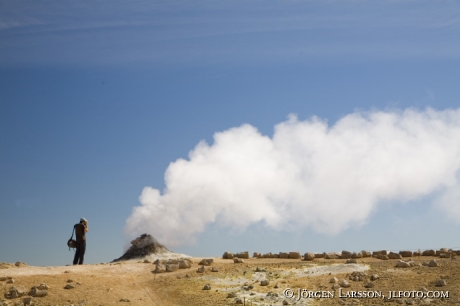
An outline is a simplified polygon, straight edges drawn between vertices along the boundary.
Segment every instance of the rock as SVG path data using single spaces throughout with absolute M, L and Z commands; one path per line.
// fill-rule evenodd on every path
M 346 260 L 346 264 L 356 264 L 357 262 L 358 261 L 354 258 L 350 258 Z
M 187 260 L 180 260 L 178 264 L 179 265 L 179 269 L 186 269 L 191 268 L 191 263 Z
M 234 258 L 234 263 L 244 263 L 244 261 L 242 259 L 238 258 Z
M 48 290 L 49 288 L 50 287 L 45 284 L 44 283 L 40 284 L 37 288 L 37 289 L 42 290 Z
M 28 296 L 30 297 L 27 297 L 23 298 L 23 305 L 28 306 L 28 305 L 32 305 L 32 297 Z M 0 304 L 1 305 L 2 305 L 1 301 Z
M 414 254 L 410 251 L 400 251 L 399 254 L 403 257 L 412 257 L 413 255 Z
M 402 260 L 398 260 L 398 264 L 397 262 L 396 267 L 401 268 L 407 268 L 411 266 L 409 263 Z
M 120 302 L 130 302 L 130 300 L 128 299 L 123 299 L 123 298 L 118 301 Z
M 232 259 L 234 258 L 234 254 L 230 252 L 225 252 L 223 255 L 223 259 Z
M 289 258 L 292 259 L 300 259 L 301 257 L 300 252 L 289 252 Z
M 280 252 L 279 254 L 279 258 L 281 258 L 285 259 L 289 258 L 289 254 L 285 252 Z
M 316 255 L 314 253 L 308 252 L 304 254 L 304 260 L 307 261 L 311 261 L 315 259 L 316 257 Z
M 256 267 L 255 272 L 266 272 L 266 270 L 267 269 L 263 268 Z
M 377 257 L 379 255 L 386 255 L 388 254 L 386 250 L 382 250 L 380 251 L 376 251 L 372 252 L 372 256 L 375 257 Z
M 23 265 L 27 266 L 27 264 L 22 262 L 19 262 L 19 261 L 15 263 L 15 266 L 18 267 L 25 266 Z
M 367 288 L 373 288 L 375 286 L 373 282 L 369 282 L 365 284 L 364 287 Z
M 274 287 L 272 288 L 277 289 L 279 288 L 279 283 L 276 283 Z
M 428 267 L 437 267 L 438 265 L 436 261 L 437 260 L 432 259 L 428 264 Z
M 269 285 L 269 281 L 267 280 L 261 280 L 260 285 L 263 286 L 268 286 Z
M 325 258 L 326 259 L 338 259 L 341 255 L 338 253 L 332 252 L 330 253 L 326 253 Z
M 243 304 L 243 300 L 240 298 L 236 298 L 235 300 L 235 304 Z
M 447 283 L 444 279 L 440 279 L 436 281 L 435 286 L 439 287 L 444 286 L 448 285 L 447 284 Z
M 437 253 L 433 250 L 425 250 L 424 252 L 423 250 L 422 256 L 435 256 L 436 254 Z
M 393 252 L 389 252 L 388 257 L 390 259 L 400 259 L 402 258 L 401 254 Z
M 14 279 L 11 278 L 6 281 L 7 284 L 11 284 L 14 283 Z
M 384 255 L 381 254 L 377 255 L 377 258 L 381 260 L 388 260 L 389 259 L 388 255 Z
M 205 268 L 206 267 L 202 266 L 198 268 L 196 272 L 199 273 L 204 273 L 205 272 Z
M 287 300 L 283 300 L 282 305 L 290 305 L 288 301 Z
M 74 289 L 75 287 L 75 285 L 73 284 L 68 284 L 63 288 L 66 289 Z
M 351 256 L 351 258 L 358 259 L 358 258 L 362 258 L 363 256 L 364 255 L 360 252 L 356 253 L 357 252 L 353 252 Z
M 206 284 L 203 288 L 203 290 L 211 290 L 211 285 L 210 284 Z
M 347 259 L 351 258 L 352 254 L 351 252 L 343 250 L 341 254 L 340 259 Z
M 338 283 L 338 279 L 335 277 L 331 278 L 329 281 L 329 283 L 334 283 L 332 284 Z
M 326 254 L 325 252 L 321 253 L 315 253 L 315 258 L 325 258 Z
M 351 286 L 349 282 L 347 280 L 343 279 L 342 279 L 339 284 L 341 288 L 342 287 L 343 288 L 347 288 Z
M 209 266 L 213 263 L 213 259 L 202 259 L 198 264 L 200 265 Z
M 29 293 L 30 296 L 37 297 L 42 297 L 46 296 L 48 292 L 47 289 L 39 289 L 39 287 L 34 287 L 36 286 L 32 287 Z M 48 287 L 45 284 L 46 288 Z M 42 288 L 44 287 L 43 285 Z
M 179 265 L 177 264 L 166 264 L 165 269 L 166 272 L 174 272 L 178 270 L 179 269 Z
M 332 287 L 333 290 L 336 290 L 340 288 L 340 285 L 338 284 L 333 284 Z
M 212 267 L 211 272 L 219 272 L 219 271 L 216 267 Z
M 371 281 L 374 281 L 380 278 L 378 274 L 374 274 L 370 276 Z
M 145 263 L 151 263 L 151 261 L 147 259 L 146 259 L 142 262 Z
M 240 258 L 249 259 L 249 252 L 247 251 L 243 252 L 241 252 L 236 254 L 236 257 Z
M 420 256 L 422 256 L 422 253 L 419 249 L 418 251 L 414 251 L 413 253 L 413 257 Z
M 13 287 L 15 286 L 11 287 L 5 295 L 6 298 L 9 299 L 13 299 L 21 297 L 27 294 L 26 290 L 22 287 Z

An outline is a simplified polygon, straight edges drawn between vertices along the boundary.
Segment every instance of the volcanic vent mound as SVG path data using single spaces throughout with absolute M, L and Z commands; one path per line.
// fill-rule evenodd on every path
M 131 241 L 131 245 L 129 249 L 120 257 L 112 261 L 114 262 L 131 260 L 138 259 L 136 260 L 142 259 L 153 260 L 161 258 L 189 257 L 182 254 L 178 254 L 174 253 L 169 250 L 163 245 L 158 242 L 154 237 L 149 234 L 143 234 L 135 239 Z

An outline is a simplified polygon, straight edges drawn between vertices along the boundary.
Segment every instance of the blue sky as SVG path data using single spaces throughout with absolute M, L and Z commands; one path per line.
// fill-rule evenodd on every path
M 176 185 L 165 185 L 165 172 L 180 159 L 191 161 L 189 154 L 204 139 L 212 149 L 216 131 L 228 135 L 247 123 L 270 139 L 275 135 L 275 126 L 288 120 L 289 114 L 296 114 L 299 122 L 312 122 L 314 115 L 329 128 L 354 113 L 374 124 L 372 113 L 395 115 L 401 126 L 415 116 L 403 112 L 413 109 L 424 118 L 427 107 L 439 112 L 457 109 L 459 104 L 460 50 L 460 4 L 453 1 L 159 1 L 0 1 L 0 242 L 0 262 L 22 261 L 35 265 L 62 265 L 70 263 L 73 255 L 65 246 L 73 225 L 82 217 L 88 218 L 90 228 L 86 261 L 90 263 L 106 262 L 121 256 L 132 232 L 127 230 L 127 222 L 145 187 L 159 190 L 164 195 Z M 371 192 L 359 211 L 369 209 L 368 213 L 332 234 L 319 230 L 310 221 L 291 228 L 288 221 L 271 226 L 267 215 L 239 225 L 212 204 L 191 204 L 172 191 L 180 200 L 161 204 L 186 211 L 195 221 L 205 214 L 201 227 L 179 226 L 185 215 L 154 215 L 132 225 L 140 230 L 151 229 L 145 222 L 169 226 L 165 221 L 179 224 L 174 237 L 158 233 L 162 237 L 175 239 L 181 231 L 190 243 L 170 245 L 172 251 L 198 256 L 219 256 L 226 251 L 274 252 L 285 251 L 324 251 L 460 247 L 452 234 L 460 230 L 456 216 L 459 209 L 454 204 L 443 210 L 439 199 L 455 198 L 455 165 L 453 174 L 446 170 L 438 177 L 453 175 L 452 179 L 392 189 L 387 193 Z M 444 160 L 456 165 L 456 146 L 421 141 L 430 130 L 420 128 L 415 148 L 436 148 Z M 234 207 L 258 208 L 235 187 L 235 203 L 228 204 L 230 216 Z M 433 139 L 456 134 L 458 120 L 439 119 L 449 128 Z M 218 160 L 224 164 L 232 158 L 228 148 Z M 328 203 L 314 198 L 305 200 L 322 207 Z M 303 215 L 313 207 L 299 203 Z M 236 153 L 245 151 L 237 142 L 232 147 Z M 345 202 L 338 208 L 353 207 L 354 202 Z M 401 160 L 396 158 L 394 164 L 397 173 Z M 331 184 L 330 193 L 342 194 Z M 436 178 L 438 173 L 434 170 L 425 175 Z M 279 214 L 276 201 L 269 205 Z M 409 178 L 418 175 L 408 168 Z M 447 118 L 437 113 L 429 118 Z M 290 205 L 288 195 L 283 205 Z

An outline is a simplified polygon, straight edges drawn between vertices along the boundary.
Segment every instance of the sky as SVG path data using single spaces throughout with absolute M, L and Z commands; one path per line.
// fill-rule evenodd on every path
M 446 247 L 460 249 L 456 233 L 460 232 L 460 30 L 460 3 L 453 1 L 307 1 L 118 1 L 0 1 L 0 263 L 21 261 L 31 265 L 71 265 L 74 253 L 65 246 L 74 226 L 82 216 L 90 221 L 85 263 L 108 262 L 123 255 L 130 241 L 146 231 L 174 252 L 203 257 L 220 256 L 226 251 L 272 252 L 309 251 L 411 250 Z

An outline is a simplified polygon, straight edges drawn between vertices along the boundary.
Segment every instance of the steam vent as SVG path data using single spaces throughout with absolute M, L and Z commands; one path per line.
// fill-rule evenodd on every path
M 158 242 L 155 238 L 148 234 L 143 234 L 131 242 L 131 247 L 126 251 L 124 255 L 117 259 L 113 260 L 113 262 L 121 261 L 126 260 L 137 259 L 146 257 L 150 255 L 157 254 L 170 253 L 170 251 L 164 246 Z

